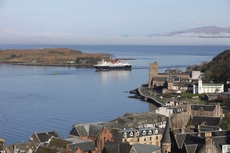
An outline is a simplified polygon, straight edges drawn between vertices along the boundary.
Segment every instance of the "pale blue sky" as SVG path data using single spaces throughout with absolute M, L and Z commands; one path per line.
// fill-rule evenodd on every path
M 16 44 L 20 43 L 29 44 L 162 44 L 162 40 L 165 44 L 182 43 L 189 43 L 178 40 L 171 40 L 167 38 L 150 38 L 146 36 L 150 34 L 170 32 L 205 26 L 219 26 L 230 27 L 230 0 L 191 0 L 187 1 L 183 0 L 173 0 L 169 1 L 163 0 L 146 0 L 144 1 L 130 0 L 58 0 L 0 0 L 0 44 Z M 189 40 L 196 44 L 200 45 L 200 40 Z M 227 41 L 226 40 L 217 40 L 221 42 Z M 130 37 L 121 37 L 127 35 Z

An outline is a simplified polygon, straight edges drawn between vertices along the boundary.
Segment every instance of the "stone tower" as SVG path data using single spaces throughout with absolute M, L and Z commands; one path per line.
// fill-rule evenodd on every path
M 152 85 L 152 78 L 156 76 L 158 76 L 158 63 L 156 62 L 152 63 L 150 63 L 149 66 L 149 79 L 148 84 L 150 88 Z
M 161 140 L 161 152 L 164 153 L 170 153 L 171 151 L 171 142 L 172 126 L 171 119 L 169 116 L 168 118 L 165 129 L 163 135 L 162 139 Z

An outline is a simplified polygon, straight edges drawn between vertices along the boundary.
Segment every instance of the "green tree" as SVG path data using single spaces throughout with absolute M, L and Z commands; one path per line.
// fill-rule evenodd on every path
M 224 115 L 226 116 L 224 117 L 221 125 L 221 129 L 224 130 L 230 130 L 230 113 Z
M 204 72 L 205 76 L 205 81 L 207 82 L 212 81 L 211 77 L 212 79 L 212 72 L 209 70 L 207 70 Z

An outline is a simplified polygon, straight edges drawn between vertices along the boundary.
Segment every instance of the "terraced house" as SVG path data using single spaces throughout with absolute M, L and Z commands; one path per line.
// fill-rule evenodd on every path
M 118 118 L 108 122 L 106 125 L 112 134 L 113 135 L 113 139 L 115 142 L 122 143 L 127 142 L 131 145 L 136 144 L 150 144 L 160 146 L 160 141 L 162 137 L 163 129 L 165 126 L 166 122 L 166 118 L 164 115 L 160 115 L 153 112 L 147 112 L 143 113 L 127 113 L 122 117 L 118 117 Z

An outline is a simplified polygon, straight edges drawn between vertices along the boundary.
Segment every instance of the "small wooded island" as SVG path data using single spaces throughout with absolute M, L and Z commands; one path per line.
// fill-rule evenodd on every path
M 102 59 L 110 61 L 111 59 L 111 55 L 106 53 L 84 53 L 80 51 L 66 48 L 46 48 L 42 49 L 23 49 L 17 50 L 13 49 L 7 50 L 0 50 L 0 63 L 16 64 L 25 65 L 31 65 L 52 66 L 66 66 L 85 67 L 93 67 L 93 65 L 102 60 Z

